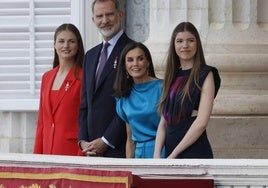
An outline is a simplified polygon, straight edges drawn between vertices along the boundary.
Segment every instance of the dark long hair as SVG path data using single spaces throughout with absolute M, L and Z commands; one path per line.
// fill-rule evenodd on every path
M 85 54 L 84 49 L 82 38 L 80 32 L 76 26 L 70 23 L 65 23 L 61 25 L 60 25 L 56 30 L 54 34 L 54 44 L 56 43 L 56 39 L 59 33 L 63 31 L 69 31 L 73 33 L 76 36 L 78 44 L 78 48 L 77 53 L 75 56 L 74 73 L 74 74 L 77 80 L 78 78 L 78 69 L 82 67 L 82 65 L 84 57 Z M 54 49 L 54 53 L 53 68 L 54 68 L 59 65 L 59 57 L 56 51 L 56 49 Z
M 189 90 L 190 84 L 194 82 L 197 86 L 199 88 L 200 88 L 197 83 L 197 77 L 201 66 L 206 64 L 200 37 L 198 31 L 194 25 L 192 23 L 188 22 L 182 22 L 176 26 L 172 34 L 170 41 L 167 58 L 165 72 L 163 84 L 163 90 L 161 99 L 159 105 L 159 112 L 162 113 L 166 98 L 167 98 L 170 87 L 173 81 L 176 77 L 177 72 L 180 67 L 181 67 L 181 63 L 179 58 L 175 50 L 175 46 L 174 42 L 176 37 L 179 32 L 183 32 L 187 31 L 191 33 L 195 38 L 197 42 L 197 46 L 193 67 L 191 71 L 190 76 L 186 84 L 181 97 L 182 97 L 182 103 L 183 103 L 186 97 L 190 97 L 189 94 Z
M 151 54 L 148 48 L 143 44 L 139 42 L 132 42 L 128 44 L 127 44 L 124 49 L 123 49 L 119 58 L 117 73 L 115 82 L 114 87 L 114 96 L 119 98 L 120 97 L 125 97 L 129 96 L 134 82 L 132 77 L 128 75 L 126 68 L 126 60 L 125 62 L 126 55 L 128 52 L 136 48 L 137 48 L 141 49 L 144 53 L 146 58 L 149 63 L 148 72 L 148 76 L 155 77 L 156 79 L 156 77 L 152 60 Z

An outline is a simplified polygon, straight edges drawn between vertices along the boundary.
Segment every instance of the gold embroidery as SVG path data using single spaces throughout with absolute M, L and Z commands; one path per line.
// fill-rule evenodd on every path
M 23 185 L 18 188 L 42 188 L 37 184 L 33 184 L 28 187 Z
M 33 184 L 29 186 L 29 187 L 22 185 L 18 188 L 42 188 L 37 184 Z M 51 184 L 50 183 L 49 188 L 57 188 L 55 185 Z M 0 188 L 5 188 L 1 183 Z M 71 188 L 71 186 L 68 187 Z

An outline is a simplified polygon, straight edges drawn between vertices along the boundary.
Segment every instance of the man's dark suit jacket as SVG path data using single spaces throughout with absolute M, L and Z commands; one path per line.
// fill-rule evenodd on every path
M 126 129 L 124 122 L 116 115 L 116 104 L 115 99 L 113 96 L 113 87 L 116 75 L 116 68 L 114 68 L 115 60 L 118 59 L 122 50 L 126 44 L 132 41 L 124 32 L 118 40 L 109 57 L 104 68 L 99 80 L 98 85 L 95 86 L 95 78 L 96 68 L 97 68 L 101 50 L 103 45 L 102 43 L 96 46 L 91 49 L 86 53 L 83 68 L 82 96 L 79 114 L 79 133 L 78 137 L 79 141 L 83 140 L 90 141 L 103 136 L 116 148 L 112 149 L 111 147 L 104 153 L 103 157 L 114 157 L 121 158 L 125 157 Z

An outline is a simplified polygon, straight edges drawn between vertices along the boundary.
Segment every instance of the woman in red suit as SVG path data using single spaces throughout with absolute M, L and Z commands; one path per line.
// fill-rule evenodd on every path
M 40 97 L 40 102 L 36 134 L 34 150 L 35 155 L 36 154 L 74 155 L 82 155 L 77 143 L 78 131 L 78 111 L 80 103 L 81 88 L 82 66 L 84 55 L 84 49 L 82 39 L 79 30 L 72 24 L 63 24 L 57 28 L 54 35 L 54 56 L 53 69 L 45 73 L 42 78 Z

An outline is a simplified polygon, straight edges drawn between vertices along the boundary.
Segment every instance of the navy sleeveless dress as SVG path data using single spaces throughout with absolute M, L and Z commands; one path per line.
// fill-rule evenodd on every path
M 190 100 L 188 97 L 181 106 L 181 94 L 184 87 L 191 72 L 191 69 L 185 70 L 179 69 L 177 75 L 172 84 L 170 88 L 169 95 L 166 100 L 163 112 L 163 114 L 167 122 L 167 128 L 165 144 L 166 152 L 166 157 L 170 155 L 171 153 L 182 139 L 194 121 L 195 121 L 196 117 L 192 117 L 192 110 L 198 110 L 200 99 L 201 92 L 199 88 L 193 83 L 190 87 Z M 213 154 L 211 146 L 207 137 L 206 131 L 204 131 L 198 140 L 177 156 L 177 158 L 213 158 Z M 215 98 L 219 89 L 221 80 L 218 71 L 215 67 L 205 65 L 201 67 L 199 75 L 197 79 L 198 84 L 201 89 L 205 79 L 210 71 L 212 71 L 214 77 L 215 89 Z

